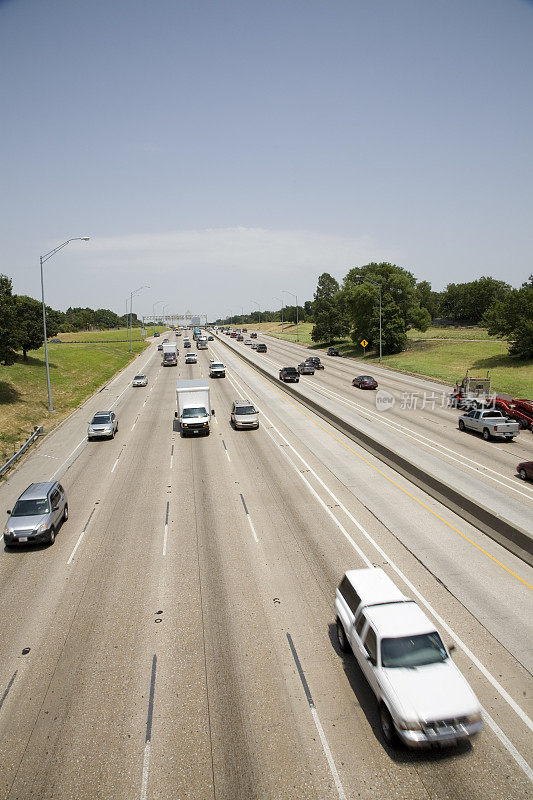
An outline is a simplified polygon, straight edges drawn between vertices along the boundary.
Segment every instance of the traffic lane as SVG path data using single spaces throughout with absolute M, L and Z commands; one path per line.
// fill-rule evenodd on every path
M 460 411 L 442 406 L 449 394 L 449 388 L 424 382 L 424 389 L 419 389 L 416 382 L 408 391 L 403 384 L 403 391 L 399 394 L 397 388 L 397 381 L 385 371 L 379 379 L 380 389 L 389 391 L 395 399 L 395 405 L 384 412 L 376 410 L 376 392 L 360 390 L 350 385 L 355 373 L 349 368 L 335 368 L 338 362 L 331 358 L 325 361 L 325 371 L 317 371 L 313 377 L 302 376 L 302 381 L 307 381 L 343 395 L 348 401 L 356 403 L 363 413 L 365 409 L 384 425 L 397 425 L 397 432 L 401 435 L 427 438 L 426 442 L 422 441 L 422 446 L 430 448 L 442 446 L 445 457 L 471 459 L 478 463 L 471 464 L 472 469 L 492 468 L 501 473 L 501 479 L 512 484 L 519 490 L 533 496 L 533 490 L 516 477 L 516 465 L 531 456 L 532 441 L 528 438 L 529 432 L 523 431 L 513 443 L 496 440 L 487 443 L 477 435 L 467 436 L 457 428 Z M 273 357 L 280 358 L 279 365 L 286 357 L 303 358 L 308 354 L 293 352 L 297 345 L 280 344 L 278 340 L 269 348 Z M 459 463 L 458 467 L 468 469 L 467 465 Z M 447 452 L 445 448 L 450 448 L 452 452 Z
M 18 613 L 6 615 L 0 640 L 0 662 L 3 666 L 1 679 L 8 679 L 17 668 L 19 673 L 26 668 L 27 659 L 20 657 L 22 650 L 29 645 L 34 649 L 53 623 L 55 606 L 70 592 L 72 580 L 72 561 L 83 547 L 85 538 L 91 535 L 102 503 L 113 487 L 113 475 L 127 447 L 133 443 L 129 425 L 143 408 L 142 395 L 134 391 L 124 395 L 118 435 L 114 440 L 93 442 L 80 451 L 80 456 L 61 479 L 66 491 L 69 505 L 69 518 L 59 529 L 54 545 L 31 545 L 2 549 L 0 560 L 0 596 L 7 608 L 16 602 Z M 37 477 L 49 479 L 50 475 Z
M 434 448 L 434 453 L 426 447 L 420 447 L 419 440 L 413 437 L 399 436 L 395 426 L 385 425 L 379 414 L 371 418 L 361 412 L 350 402 L 341 402 L 339 396 L 319 390 L 318 384 L 311 379 L 299 384 L 298 391 L 324 408 L 341 417 L 348 422 L 401 455 L 411 462 L 461 491 L 461 473 L 466 470 L 464 457 L 455 458 L 451 462 L 449 458 L 443 459 L 442 452 Z M 523 512 L 530 516 L 533 506 L 533 494 L 530 488 L 519 481 L 508 482 L 504 475 L 489 479 L 489 471 L 471 470 L 466 471 L 470 479 L 469 493 L 474 500 L 500 514 L 520 528 L 527 527 L 528 522 L 522 519 Z M 276 377 L 273 360 L 265 356 L 263 362 Z
M 6 480 L 0 484 L 0 508 L 11 508 L 14 501 L 32 482 L 60 479 L 64 472 L 80 453 L 86 443 L 87 421 L 99 410 L 120 409 L 122 401 L 133 378 L 137 371 L 147 371 L 150 376 L 157 372 L 158 366 L 153 359 L 158 351 L 154 348 L 148 348 L 118 374 L 103 388 L 90 397 L 52 432 L 41 439 L 27 454 L 16 468 L 10 472 Z
M 325 655 L 323 660 L 316 655 L 327 638 L 325 631 L 333 632 L 332 615 L 332 599 L 339 580 L 346 568 L 366 565 L 354 560 L 353 550 L 346 552 L 342 536 L 336 541 L 332 530 L 328 528 L 329 518 L 322 519 L 311 495 L 303 498 L 280 460 L 279 450 L 270 451 L 260 458 L 258 451 L 266 441 L 259 431 L 224 432 L 227 423 L 224 418 L 222 429 L 232 456 L 232 465 L 236 471 L 242 458 L 246 461 L 242 470 L 247 479 L 239 479 L 239 485 L 246 485 L 246 501 L 263 548 L 271 556 L 260 560 L 270 565 L 266 585 L 267 604 L 274 592 L 280 601 L 279 609 L 290 615 L 304 606 L 309 616 L 305 623 L 284 620 L 283 629 L 305 630 L 306 634 L 298 644 L 317 706 L 321 698 L 324 717 L 331 720 L 335 730 L 332 747 L 335 755 L 337 743 L 342 753 L 342 761 L 348 765 L 357 755 L 357 772 L 361 764 L 361 753 L 345 753 L 346 743 L 374 740 L 377 727 L 375 704 L 357 667 L 344 661 L 351 685 L 357 691 L 357 699 L 363 708 L 367 726 L 365 730 L 342 730 L 341 717 L 346 716 L 347 700 L 344 696 L 339 709 L 335 703 L 342 694 L 334 683 L 335 665 Z M 498 757 L 502 767 L 498 775 L 500 786 L 508 779 L 506 753 Z M 453 767 L 454 783 L 458 786 L 472 768 L 471 761 L 462 772 Z M 442 775 L 442 784 L 434 796 L 444 796 L 451 778 L 447 768 Z M 467 618 L 467 624 L 470 629 L 473 621 L 457 601 L 451 611 L 451 619 L 458 610 Z M 490 786 L 491 778 L 487 771 L 481 771 L 478 788 Z M 401 786 L 398 796 L 412 796 L 412 775 L 407 786 Z M 321 623 L 309 634 L 311 621 L 318 618 Z M 298 569 L 309 572 L 304 578 L 289 571 Z M 451 603 L 446 591 L 441 591 L 447 607 Z M 332 685 L 333 697 L 329 697 L 324 685 Z M 417 561 L 407 554 L 419 572 L 423 572 Z M 471 666 L 466 662 L 462 667 L 466 674 Z M 220 392 L 225 381 L 216 381 Z M 498 752 L 499 742 L 489 746 Z M 437 591 L 443 587 L 432 579 Z M 293 588 L 294 594 L 287 595 L 288 586 Z M 282 580 L 286 567 L 289 578 Z M 516 785 L 524 786 L 518 775 Z M 369 761 L 375 765 L 375 752 Z M 312 513 L 308 525 L 303 521 Z
M 198 797 L 197 780 L 206 792 L 206 775 L 197 776 L 190 755 L 189 730 L 201 727 L 195 717 L 205 707 L 212 755 L 213 795 L 223 798 L 292 798 L 296 790 L 301 797 L 323 796 L 329 785 L 327 765 L 310 765 L 294 731 L 287 692 L 276 661 L 273 645 L 264 624 L 263 611 L 258 601 L 252 563 L 257 559 L 256 545 L 249 528 L 232 464 L 226 460 L 221 439 L 214 431 L 209 438 L 181 439 L 176 447 L 177 463 L 190 457 L 187 503 L 174 493 L 173 500 L 180 524 L 169 532 L 169 574 L 180 599 L 178 615 L 170 637 L 181 662 L 200 661 L 198 649 L 205 660 L 205 688 L 188 684 L 182 688 L 183 678 L 176 669 L 167 717 L 170 721 L 179 717 L 184 724 L 183 735 L 168 749 L 169 731 L 160 733 L 167 739 L 154 741 L 154 763 L 157 775 L 169 775 L 171 784 L 180 797 Z M 162 786 L 158 786 L 158 796 L 167 797 Z M 194 563 L 195 573 L 190 575 L 190 560 Z M 193 587 L 190 595 L 183 592 L 183 588 Z M 198 666 L 192 666 L 191 673 L 197 675 Z
M 337 502 L 349 509 L 354 500 L 363 504 L 363 519 L 367 525 L 374 520 L 380 520 L 384 526 L 381 536 L 385 535 L 388 549 L 395 554 L 395 559 L 414 552 L 416 570 L 419 561 L 437 578 L 438 584 L 467 607 L 498 640 L 511 649 L 519 660 L 528 664 L 530 656 L 524 631 L 531 630 L 530 600 L 527 587 L 490 559 L 490 553 L 484 554 L 465 544 L 463 553 L 454 540 L 464 541 L 458 536 L 462 529 L 448 529 L 437 516 L 419 522 L 408 505 L 392 496 L 390 503 L 383 503 L 383 492 L 377 482 L 379 476 L 369 470 L 370 474 L 355 474 L 353 460 L 346 456 L 346 450 L 339 448 L 340 456 L 332 457 L 333 449 L 330 441 L 317 439 L 312 427 L 306 432 L 296 416 L 288 420 L 284 412 L 289 445 L 292 433 L 307 445 L 306 463 L 300 465 L 304 471 L 311 465 L 318 466 L 314 454 L 323 453 L 322 462 L 327 468 L 327 476 L 335 475 L 339 482 L 336 486 Z M 499 654 L 489 666 L 499 675 L 502 671 L 502 666 L 505 661 L 506 684 L 515 697 L 529 696 L 527 675 L 522 668 L 498 648 Z M 511 563 L 519 577 L 532 584 L 531 569 L 517 559 Z M 469 640 L 472 623 L 468 617 L 459 631 L 460 636 Z M 480 653 L 494 653 L 494 641 L 482 641 L 479 648 Z M 267 397 L 276 396 L 268 383 L 257 379 L 259 390 L 263 387 Z M 419 517 L 432 510 L 429 505 L 420 508 Z M 441 530 L 441 536 L 428 538 L 427 532 Z M 273 420 L 275 408 L 268 408 L 268 416 Z M 371 546 L 370 552 L 372 562 L 377 557 Z M 505 551 L 497 554 L 502 558 L 510 555 Z M 246 397 L 246 386 L 238 394 Z M 254 378 L 254 372 L 248 371 L 247 378 Z M 476 530 L 470 534 L 483 538 Z M 265 424 L 266 411 L 260 424 Z M 470 556 L 470 552 L 477 554 L 477 559 Z M 366 547 L 365 539 L 361 537 L 361 543 Z M 382 555 L 378 553 L 378 562 L 382 561 Z M 455 612 L 449 619 L 455 619 Z M 502 566 L 509 562 L 501 561 Z
M 24 796 L 28 786 L 37 787 L 38 797 L 83 797 L 129 796 L 140 788 L 145 714 L 143 699 L 149 686 L 152 647 L 147 633 L 153 625 L 159 577 L 156 568 L 160 564 L 163 526 L 154 532 L 154 520 L 164 521 L 166 489 L 162 483 L 154 486 L 145 477 L 158 468 L 163 441 L 170 442 L 169 411 L 156 404 L 154 418 L 136 427 L 137 446 L 128 452 L 114 476 L 114 491 L 102 507 L 94 528 L 74 564 L 72 587 L 77 594 L 67 598 L 55 611 L 55 623 L 48 641 L 35 652 L 35 668 L 13 687 L 14 694 L 8 708 L 17 737 L 25 731 L 24 756 L 8 796 Z M 52 634 L 60 632 L 59 641 L 52 641 Z M 9 737 L 11 759 L 13 737 Z M 38 658 L 49 663 L 41 667 Z

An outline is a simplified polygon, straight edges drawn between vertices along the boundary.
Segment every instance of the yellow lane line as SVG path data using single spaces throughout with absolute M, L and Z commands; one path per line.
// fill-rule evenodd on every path
M 326 433 L 355 455 L 362 461 L 376 471 L 405 494 L 442 522 L 449 528 L 458 534 L 486 556 L 527 587 L 533 590 L 533 585 L 530 584 L 505 565 L 453 525 L 381 470 L 326 428 L 309 414 L 289 399 L 287 395 L 281 393 L 268 382 L 255 372 L 241 359 L 241 362 L 247 370 L 287 402 L 300 413 L 302 414 Z

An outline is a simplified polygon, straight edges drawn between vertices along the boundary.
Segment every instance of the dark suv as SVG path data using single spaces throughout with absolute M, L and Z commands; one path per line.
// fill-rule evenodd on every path
M 327 352 L 327 355 L 330 356 L 338 356 L 340 355 L 338 350 L 336 348 L 330 347 Z
M 259 343 L 256 348 L 256 352 L 261 353 L 265 353 L 267 352 L 267 348 L 266 344 L 262 343 Z
M 281 367 L 279 374 L 279 379 L 285 382 L 299 382 L 299 373 L 297 368 L 293 367 Z
M 306 358 L 304 363 L 308 363 L 312 364 L 315 370 L 319 370 L 324 369 L 324 366 L 321 362 L 319 357 L 314 356 Z
M 4 542 L 6 547 L 17 544 L 40 543 L 54 544 L 55 536 L 60 524 L 68 519 L 68 504 L 66 494 L 61 484 L 56 481 L 48 482 L 32 483 L 19 498 L 12 510 L 8 510 L 9 517 L 4 530 Z

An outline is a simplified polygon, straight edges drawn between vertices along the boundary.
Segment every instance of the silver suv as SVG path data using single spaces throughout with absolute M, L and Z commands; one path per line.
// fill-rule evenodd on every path
M 101 411 L 96 413 L 91 421 L 88 425 L 87 437 L 89 442 L 90 441 L 95 438 L 113 438 L 118 431 L 118 419 L 114 412 L 110 411 Z
M 57 530 L 62 522 L 68 520 L 68 503 L 65 491 L 59 481 L 50 482 L 32 483 L 18 499 L 13 509 L 6 512 L 10 515 L 4 530 L 4 542 L 6 547 L 18 544 L 36 543 L 45 542 L 49 544 L 54 543 Z
M 232 407 L 230 420 L 237 429 L 253 428 L 257 429 L 259 426 L 259 413 L 249 401 L 238 400 L 233 403 Z

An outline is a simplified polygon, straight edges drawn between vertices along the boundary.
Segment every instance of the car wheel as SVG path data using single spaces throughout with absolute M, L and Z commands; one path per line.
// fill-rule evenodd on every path
M 117 422 L 116 431 L 116 433 L 118 433 L 119 427 Z
M 525 469 L 520 469 L 519 472 L 520 478 L 523 480 L 527 480 L 527 474 Z
M 346 636 L 343 626 L 339 618 L 337 618 L 336 626 L 337 632 L 337 637 L 340 650 L 345 653 L 349 651 L 349 643 Z
M 465 425 L 463 420 L 459 420 L 458 424 L 459 430 L 464 431 L 465 429 Z
M 483 430 L 483 434 L 482 434 L 485 441 L 489 441 L 491 439 L 491 435 L 489 430 L 488 428 L 484 428 Z
M 53 527 L 49 530 L 48 543 L 50 545 L 53 545 L 55 540 L 55 531 Z
M 65 506 L 63 514 L 63 520 L 65 523 L 68 519 L 69 514 L 68 509 L 68 504 L 65 504 Z
M 386 706 L 381 702 L 379 707 L 380 725 L 385 743 L 391 747 L 397 744 L 397 736 L 391 716 Z

